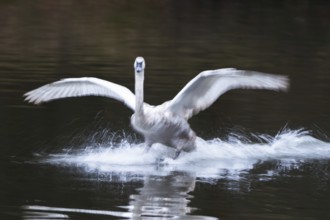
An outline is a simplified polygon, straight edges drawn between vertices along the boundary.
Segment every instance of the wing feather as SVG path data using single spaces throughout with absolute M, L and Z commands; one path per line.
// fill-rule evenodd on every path
M 69 78 L 60 80 L 40 87 L 34 90 L 28 92 L 24 94 L 26 101 L 38 104 L 51 101 L 57 99 L 73 97 L 90 96 L 101 96 L 115 99 L 122 102 L 126 105 L 133 110 L 135 109 L 135 96 L 129 89 L 125 87 L 111 82 L 96 78 L 90 77 L 84 77 L 82 78 Z
M 286 91 L 289 87 L 289 78 L 286 76 L 276 75 L 252 71 L 239 70 L 232 68 L 225 68 L 223 69 L 211 70 L 202 72 L 189 82 L 167 105 L 168 110 L 180 115 L 185 118 L 188 119 L 194 115 L 207 108 L 217 100 L 219 96 L 232 89 L 265 89 L 279 91 L 281 90 Z

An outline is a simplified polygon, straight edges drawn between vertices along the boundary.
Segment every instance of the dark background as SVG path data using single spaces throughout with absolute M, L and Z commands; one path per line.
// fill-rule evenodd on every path
M 16 150 L 36 146 L 38 141 L 55 141 L 60 137 L 65 138 L 64 142 L 70 141 L 76 132 L 80 135 L 106 128 L 115 131 L 121 130 L 128 131 L 130 111 L 120 103 L 100 98 L 88 98 L 61 100 L 41 106 L 33 106 L 23 102 L 22 94 L 39 86 L 62 78 L 88 76 L 98 77 L 126 86 L 133 91 L 134 81 L 132 65 L 136 56 L 144 56 L 147 64 L 145 87 L 145 100 L 151 104 L 159 104 L 174 97 L 187 82 L 203 70 L 227 67 L 254 70 L 291 76 L 291 87 L 289 93 L 277 93 L 269 91 L 254 91 L 246 90 L 232 91 L 220 98 L 214 105 L 191 120 L 192 126 L 200 136 L 207 139 L 225 135 L 234 130 L 243 130 L 247 133 L 253 132 L 275 134 L 284 127 L 293 129 L 306 128 L 326 138 L 329 130 L 330 77 L 329 72 L 329 4 L 325 1 L 252 1 L 144 1 L 136 4 L 131 1 L 1 1 L 0 61 L 1 93 L 1 133 L 5 148 Z
M 74 176 L 86 175 L 76 171 L 62 171 L 49 167 L 26 165 L 27 161 L 34 161 L 36 156 L 60 151 L 66 148 L 78 149 L 94 143 L 119 142 L 124 137 L 131 142 L 142 142 L 142 138 L 134 133 L 129 124 L 129 118 L 132 112 L 119 102 L 102 98 L 88 97 L 76 99 L 67 99 L 36 106 L 24 102 L 22 95 L 28 91 L 61 78 L 90 76 L 97 77 L 123 85 L 134 91 L 133 63 L 136 56 L 143 56 L 146 60 L 145 101 L 151 104 L 159 104 L 174 97 L 187 82 L 203 70 L 230 67 L 290 76 L 291 86 L 288 93 L 253 90 L 234 90 L 224 95 L 208 109 L 190 120 L 191 126 L 203 139 L 226 138 L 233 133 L 245 136 L 253 142 L 253 134 L 275 135 L 283 129 L 306 129 L 319 139 L 327 142 L 330 129 L 330 7 L 329 1 L 250 1 L 208 0 L 204 1 L 148 0 L 137 1 L 121 0 L 99 1 L 47 0 L 6 1 L 2 0 L 0 6 L 0 157 L 2 208 L 4 213 L 11 209 L 5 206 L 16 207 L 37 198 L 56 203 L 65 202 L 55 196 L 59 193 L 65 195 L 67 191 L 73 200 L 66 206 L 90 206 L 77 201 L 90 195 L 94 200 L 100 194 L 84 194 L 77 185 L 87 183 L 78 181 Z M 195 192 L 197 199 L 193 201 L 194 206 L 201 208 L 200 214 L 230 218 L 241 217 L 237 211 L 259 210 L 258 206 L 271 217 L 270 213 L 278 213 L 300 219 L 305 215 L 311 219 L 326 219 L 329 213 L 326 209 L 329 198 L 329 163 L 316 164 L 312 162 L 295 172 L 305 178 L 284 176 L 264 185 L 254 178 L 254 174 L 248 177 L 255 185 L 264 189 L 242 197 L 228 192 L 226 183 L 222 182 L 211 186 L 199 184 Z M 140 185 L 132 182 L 118 200 L 106 200 L 112 204 L 125 203 L 128 193 Z M 289 202 L 284 188 L 293 190 L 291 195 L 306 195 L 302 198 L 293 196 Z M 220 212 L 210 206 L 211 197 L 220 204 Z M 109 182 L 114 188 L 110 194 L 115 195 L 117 182 Z M 294 211 L 290 212 L 285 207 L 296 204 Z M 261 169 L 268 169 L 271 165 L 263 164 Z M 245 219 L 257 216 L 246 214 Z M 265 205 L 270 200 L 274 207 Z M 225 202 L 238 205 L 230 207 Z M 321 203 L 318 209 L 312 205 Z M 97 193 L 104 192 L 97 187 Z M 276 199 L 283 202 L 279 206 Z M 50 187 L 44 192 L 43 187 Z

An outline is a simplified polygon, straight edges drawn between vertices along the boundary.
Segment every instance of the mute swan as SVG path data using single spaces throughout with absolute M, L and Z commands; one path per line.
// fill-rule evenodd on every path
M 196 134 L 190 127 L 187 120 L 201 111 L 209 107 L 221 95 L 229 90 L 238 88 L 249 89 L 287 90 L 289 86 L 289 80 L 287 76 L 282 76 L 250 71 L 239 70 L 232 68 L 228 68 L 204 71 L 191 80 L 173 99 L 155 107 L 144 102 L 143 93 L 144 70 L 146 65 L 143 57 L 137 57 L 134 63 L 135 75 L 135 95 L 126 87 L 107 81 L 93 77 L 73 78 L 64 79 L 45 85 L 24 94 L 26 101 L 38 104 L 56 99 L 71 97 L 88 96 L 102 96 L 116 99 L 122 102 L 135 112 L 131 118 L 131 124 L 136 131 L 144 136 L 146 145 L 150 148 L 153 143 L 160 143 L 175 148 L 176 154 L 174 158 L 178 157 L 181 151 L 190 152 L 196 148 Z

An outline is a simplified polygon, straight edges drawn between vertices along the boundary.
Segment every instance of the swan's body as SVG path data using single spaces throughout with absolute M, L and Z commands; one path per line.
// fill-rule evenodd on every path
M 149 106 L 145 108 L 144 115 L 140 115 L 136 113 L 133 114 L 131 118 L 131 123 L 134 129 L 141 134 L 144 135 L 146 144 L 150 147 L 154 143 L 161 143 L 167 146 L 174 147 L 178 153 L 182 150 L 189 152 L 196 148 L 195 143 L 196 136 L 194 132 L 190 127 L 187 121 L 183 118 L 178 115 L 166 110 L 164 103 L 163 105 L 157 106 Z
M 27 101 L 38 104 L 56 99 L 71 97 L 88 96 L 102 96 L 116 99 L 122 102 L 134 111 L 134 113 L 131 118 L 131 123 L 134 129 L 145 137 L 145 142 L 149 147 L 155 143 L 160 143 L 175 148 L 178 156 L 181 151 L 190 152 L 196 148 L 195 142 L 196 136 L 195 132 L 191 129 L 187 121 L 192 116 L 207 108 L 221 95 L 227 91 L 232 89 L 243 88 L 278 90 L 287 90 L 289 86 L 289 81 L 288 77 L 249 71 L 238 70 L 231 68 L 203 71 L 193 79 L 171 100 L 157 106 L 152 106 L 143 102 L 143 87 L 145 63 L 143 57 L 137 57 L 134 64 L 135 72 L 135 96 L 130 90 L 123 86 L 97 78 L 88 77 L 78 78 L 71 78 L 65 79 L 48 84 L 24 94 Z

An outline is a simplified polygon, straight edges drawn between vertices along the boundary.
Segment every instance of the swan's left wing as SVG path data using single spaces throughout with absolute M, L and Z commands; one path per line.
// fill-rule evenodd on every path
M 187 119 L 207 108 L 214 102 L 216 101 L 219 96 L 232 89 L 265 89 L 278 91 L 283 90 L 287 90 L 289 86 L 289 79 L 287 76 L 275 75 L 251 71 L 239 70 L 232 68 L 225 68 L 223 69 L 211 70 L 202 72 L 193 79 L 168 103 L 167 108 L 174 113 L 178 114 Z
M 51 101 L 57 99 L 73 97 L 92 96 L 101 96 L 115 99 L 122 102 L 134 111 L 135 107 L 135 95 L 127 88 L 118 84 L 113 83 L 108 81 L 97 78 L 91 77 L 83 77 L 81 78 L 69 78 L 60 80 L 40 87 L 34 90 L 28 92 L 24 94 L 26 101 L 38 104 Z

